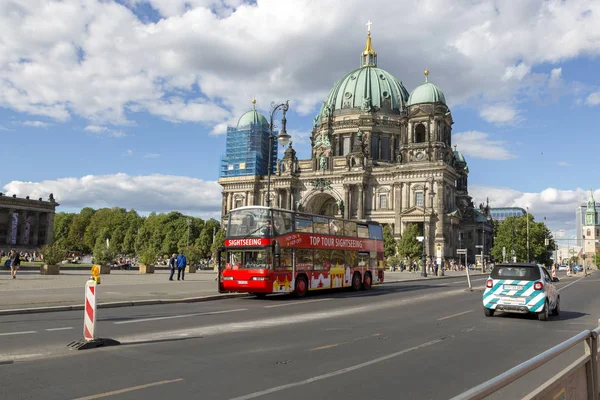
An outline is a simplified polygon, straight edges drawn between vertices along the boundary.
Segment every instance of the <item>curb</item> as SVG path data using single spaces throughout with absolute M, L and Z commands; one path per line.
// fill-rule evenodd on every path
M 187 303 L 192 303 L 209 301 L 240 297 L 246 297 L 249 295 L 245 293 L 233 293 L 229 294 L 223 294 L 198 297 L 175 299 L 157 299 L 132 301 L 101 303 L 97 304 L 97 308 L 115 308 L 137 306 L 157 305 L 162 304 Z M 54 306 L 18 309 L 0 310 L 0 316 L 7 315 L 28 314 L 54 312 L 65 311 L 77 311 L 85 309 L 83 305 L 71 305 L 67 306 Z
M 223 294 L 198 297 L 171 299 L 154 299 L 131 301 L 100 303 L 96 307 L 100 309 L 115 308 L 137 306 L 142 306 L 166 304 L 187 303 L 192 303 L 242 297 L 246 297 L 250 294 L 242 293 L 230 293 L 228 294 Z M 53 306 L 30 308 L 0 310 L 0 316 L 7 315 L 29 314 L 66 311 L 79 311 L 84 309 L 84 305 L 68 305 L 66 306 Z M 445 276 L 441 277 L 429 278 L 407 279 L 390 281 L 384 281 L 381 285 L 396 283 L 416 282 L 462 278 L 464 276 Z M 470 276 L 478 276 L 486 274 L 474 274 Z

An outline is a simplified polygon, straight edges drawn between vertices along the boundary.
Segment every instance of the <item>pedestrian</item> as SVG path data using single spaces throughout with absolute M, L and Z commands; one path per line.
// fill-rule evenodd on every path
M 11 273 L 12 279 L 16 279 L 16 273 L 20 264 L 20 258 L 19 253 L 18 253 L 13 249 L 12 249 L 9 254 Z
M 187 262 L 187 260 L 185 256 L 181 251 L 176 261 L 177 263 L 178 272 L 178 276 L 177 280 L 184 280 L 185 270 Z
M 169 280 L 173 282 L 173 278 L 175 271 L 177 260 L 177 254 L 173 253 L 171 257 L 168 262 L 168 264 L 170 268 L 170 275 Z

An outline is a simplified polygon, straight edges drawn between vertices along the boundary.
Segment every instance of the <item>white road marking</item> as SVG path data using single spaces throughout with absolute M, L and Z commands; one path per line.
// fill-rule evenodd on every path
M 301 301 L 291 302 L 279 304 L 274 305 L 264 306 L 264 308 L 271 308 L 287 306 L 301 304 L 305 304 L 317 302 L 332 300 L 332 298 L 325 298 L 321 299 L 311 300 L 305 301 Z
M 440 318 L 436 319 L 439 321 L 445 320 L 451 318 L 473 312 L 473 310 L 470 310 L 462 312 L 447 316 Z
M 72 327 L 63 327 L 61 328 L 54 328 L 44 329 L 49 332 L 55 331 L 59 331 L 75 329 Z
M 24 331 L 22 332 L 14 332 L 4 333 L 0 333 L 0 336 L 7 336 L 18 335 L 31 334 L 35 334 L 38 332 L 36 331 Z
M 335 371 L 325 374 L 316 376 L 305 380 L 287 384 L 275 387 L 261 391 L 252 393 L 232 399 L 230 400 L 247 400 L 273 393 L 292 388 L 309 384 L 318 381 L 330 378 L 350 372 L 378 363 L 391 359 L 422 348 L 428 347 L 443 341 L 445 339 L 436 339 L 416 346 L 383 356 L 372 360 Z
M 137 319 L 125 321 L 119 321 L 113 323 L 115 324 L 127 324 L 154 321 L 171 319 L 184 318 L 199 316 L 213 315 L 229 313 L 245 311 L 249 309 L 236 309 L 232 310 L 216 311 L 213 312 L 199 313 L 179 315 L 160 317 Z
M 125 393 L 143 389 L 155 386 L 161 385 L 183 381 L 183 378 L 177 378 L 179 379 L 168 380 L 150 383 L 148 384 L 111 391 L 89 396 L 81 397 L 74 400 L 89 400 L 98 399 L 102 398 L 109 397 Z
M 557 290 L 559 292 L 564 289 L 565 289 L 570 286 L 576 283 L 585 278 L 586 277 L 584 277 L 577 279 L 577 280 L 566 285 L 562 287 Z

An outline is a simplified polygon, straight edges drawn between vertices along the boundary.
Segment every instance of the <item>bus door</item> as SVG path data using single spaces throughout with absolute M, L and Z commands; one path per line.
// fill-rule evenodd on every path
M 273 272 L 273 292 L 284 293 L 288 293 L 293 290 L 294 268 L 293 249 L 288 247 L 283 247 L 278 250 L 279 251 L 274 253 Z
M 378 253 L 375 251 L 370 251 L 370 269 L 372 273 L 372 281 L 375 285 L 375 283 L 381 283 L 383 280 L 383 268 L 385 268 L 384 262 L 378 259 Z

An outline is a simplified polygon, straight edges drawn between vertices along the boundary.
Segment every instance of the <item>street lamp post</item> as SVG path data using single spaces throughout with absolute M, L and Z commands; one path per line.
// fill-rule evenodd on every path
M 426 263 L 426 242 L 427 238 L 426 233 L 426 204 L 425 204 L 427 188 L 427 184 L 431 181 L 433 185 L 433 177 L 426 179 L 425 184 L 423 190 L 423 207 L 424 211 L 423 216 L 423 238 L 422 261 L 422 276 L 427 278 Z M 430 201 L 432 208 L 433 213 L 433 201 L 435 194 L 432 186 L 429 196 L 430 196 Z
M 527 263 L 531 262 L 530 261 L 530 250 L 529 231 L 529 216 L 528 207 L 526 207 L 527 209 Z
M 277 112 L 281 109 L 283 111 L 282 122 L 282 127 L 280 132 L 276 139 L 282 146 L 286 146 L 289 142 L 290 138 L 286 131 L 286 113 L 289 108 L 289 101 L 285 101 L 287 102 L 276 105 L 272 102 L 272 110 L 270 114 L 270 120 L 269 147 L 268 170 L 267 195 L 267 206 L 270 207 L 271 205 L 270 188 L 270 181 L 272 169 L 273 149 L 274 133 L 273 135 L 274 127 L 274 117 Z

